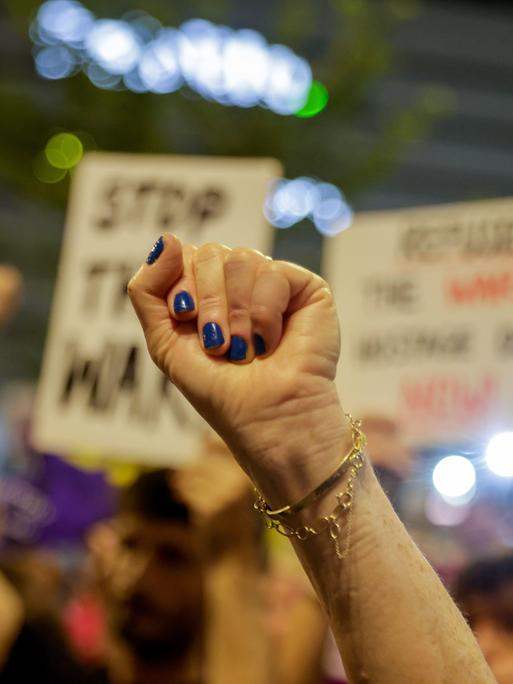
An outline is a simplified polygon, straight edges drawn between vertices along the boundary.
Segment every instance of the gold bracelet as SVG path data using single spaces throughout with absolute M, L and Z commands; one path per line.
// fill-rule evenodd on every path
M 350 543 L 350 525 L 355 485 L 359 471 L 365 463 L 363 451 L 367 443 L 365 435 L 361 430 L 361 423 L 348 416 L 353 430 L 353 446 L 351 450 L 343 459 L 334 473 L 314 491 L 295 505 L 274 511 L 270 511 L 264 499 L 259 495 L 254 505 L 256 509 L 263 513 L 268 529 L 274 529 L 279 533 L 289 538 L 293 537 L 301 541 L 305 541 L 311 537 L 327 531 L 334 545 L 337 558 L 344 559 Z M 344 490 L 336 494 L 336 506 L 331 514 L 320 519 L 320 526 L 314 527 L 308 526 L 292 527 L 277 518 L 289 514 L 289 510 L 301 510 L 297 506 L 301 503 L 301 508 L 305 506 L 305 500 L 310 503 L 319 497 L 310 498 L 318 491 L 326 491 L 325 483 L 329 481 L 333 484 L 336 479 L 332 480 L 336 472 L 338 478 L 345 471 L 350 471 Z M 345 546 L 342 548 L 340 539 L 341 531 L 341 516 L 347 517 L 348 527 Z
M 257 492 L 257 500 L 255 504 L 255 508 L 270 518 L 291 516 L 295 514 L 316 501 L 324 495 L 347 470 L 352 459 L 355 455 L 363 452 L 367 444 L 367 440 L 365 435 L 361 429 L 361 421 L 353 418 L 350 414 L 346 414 L 352 429 L 352 448 L 343 458 L 333 473 L 316 488 L 298 502 L 275 510 L 271 510 L 265 500 L 259 492 Z

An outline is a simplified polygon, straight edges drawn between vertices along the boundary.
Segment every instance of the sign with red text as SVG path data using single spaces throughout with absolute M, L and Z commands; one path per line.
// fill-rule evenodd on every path
M 92 154 L 85 157 L 74 176 L 62 254 L 42 372 L 37 397 L 33 441 L 37 449 L 64 454 L 79 452 L 151 464 L 178 464 L 190 459 L 197 451 L 206 425 L 179 393 L 154 366 L 147 353 L 143 334 L 126 294 L 126 283 L 142 262 L 160 234 L 170 231 L 187 243 L 220 242 L 233 247 L 247 245 L 268 254 L 272 248 L 272 230 L 265 221 L 262 210 L 269 182 L 282 173 L 279 163 L 271 159 L 249 159 L 111 154 Z
M 359 416 L 382 416 L 396 420 L 410 443 L 425 444 L 486 439 L 498 429 L 513 429 L 513 198 L 395 211 L 361 213 L 348 231 L 326 242 L 324 265 L 325 274 L 334 291 L 342 327 L 342 353 L 338 376 L 339 389 L 346 409 Z

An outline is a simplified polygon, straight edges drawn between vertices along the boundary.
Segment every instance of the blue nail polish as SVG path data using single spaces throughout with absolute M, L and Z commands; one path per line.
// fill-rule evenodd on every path
M 264 355 L 266 352 L 266 345 L 264 340 L 260 335 L 256 334 L 255 334 L 253 339 L 254 343 L 255 353 L 257 356 Z
M 235 335 L 231 337 L 230 349 L 229 347 L 228 356 L 229 360 L 234 361 L 241 361 L 246 358 L 247 348 L 247 344 L 245 340 L 241 336 Z
M 205 349 L 213 349 L 218 347 L 224 344 L 224 338 L 221 327 L 217 323 L 211 322 L 204 325 L 203 330 L 203 341 Z
M 181 291 L 175 295 L 173 306 L 175 313 L 178 314 L 193 311 L 195 307 L 194 301 L 191 295 L 186 291 Z
M 163 251 L 164 247 L 164 241 L 162 236 L 160 236 L 153 246 L 145 262 L 150 265 L 154 263 L 160 256 Z

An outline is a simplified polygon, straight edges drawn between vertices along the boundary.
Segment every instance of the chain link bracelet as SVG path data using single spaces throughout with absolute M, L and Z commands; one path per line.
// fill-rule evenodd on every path
M 353 504 L 355 487 L 359 471 L 365 463 L 364 452 L 367 442 L 366 438 L 361 429 L 361 421 L 357 420 L 346 414 L 352 428 L 353 444 L 351 449 L 343 458 L 336 470 L 320 485 L 297 503 L 274 510 L 270 509 L 263 497 L 257 491 L 257 498 L 254 507 L 264 515 L 267 528 L 275 530 L 282 535 L 304 541 L 310 538 L 327 532 L 334 544 L 337 557 L 342 560 L 345 556 L 349 545 L 350 529 L 347 530 L 346 545 L 342 548 L 341 543 L 342 519 L 345 517 L 350 528 L 350 515 Z M 334 482 L 348 474 L 344 489 L 336 495 L 336 506 L 331 514 L 320 519 L 315 527 L 305 525 L 295 528 L 286 523 L 286 519 L 316 501 L 336 483 Z

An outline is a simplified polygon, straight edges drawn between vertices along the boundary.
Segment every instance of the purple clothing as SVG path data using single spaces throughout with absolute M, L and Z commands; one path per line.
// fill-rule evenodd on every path
M 0 478 L 0 504 L 6 515 L 5 535 L 7 541 L 25 545 L 40 544 L 49 544 L 79 541 L 93 522 L 112 516 L 115 510 L 115 490 L 108 482 L 103 471 L 85 471 L 56 456 L 47 454 L 30 456 L 35 460 L 35 467 L 26 473 L 10 473 Z

